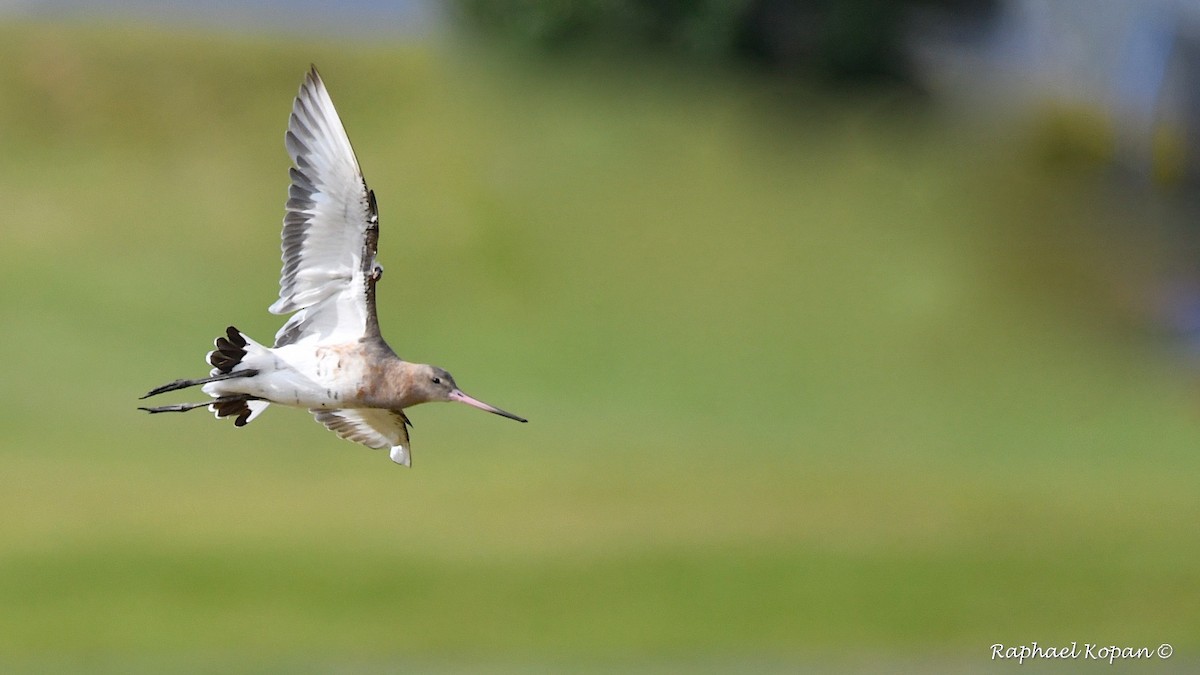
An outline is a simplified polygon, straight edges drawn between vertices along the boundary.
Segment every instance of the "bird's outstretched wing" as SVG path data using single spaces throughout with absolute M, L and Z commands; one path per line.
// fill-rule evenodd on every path
M 311 409 L 315 419 L 343 438 L 376 449 L 390 448 L 390 458 L 397 463 L 406 466 L 411 466 L 410 444 L 407 427 L 410 423 L 402 410 L 370 409 L 337 409 L 331 410 Z
M 374 195 L 365 182 L 351 144 L 321 78 L 313 66 L 306 77 L 295 100 L 286 135 L 286 147 L 293 164 L 282 237 L 282 268 L 279 299 L 268 308 L 273 314 L 295 313 L 276 335 L 275 347 L 302 342 L 324 343 L 353 341 L 378 330 L 375 314 L 374 285 L 383 271 L 375 263 L 378 238 L 378 215 Z

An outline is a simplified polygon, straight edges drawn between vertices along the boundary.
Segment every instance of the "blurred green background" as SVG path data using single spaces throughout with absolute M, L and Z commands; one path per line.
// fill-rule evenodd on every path
M 540 671 L 737 672 L 985 668 L 992 643 L 1174 644 L 1177 667 L 1200 649 L 1200 454 L 1195 365 L 1155 320 L 1155 284 L 1188 265 L 1178 233 L 1142 225 L 1178 217 L 1169 203 L 1115 187 L 1071 139 L 1093 135 L 1063 115 L 1044 125 L 985 126 L 956 117 L 904 86 L 832 87 L 714 63 L 699 69 L 664 58 L 631 65 L 588 50 L 549 60 L 487 44 L 299 41 L 277 36 L 28 21 L 0 23 L 0 224 L 4 361 L 0 412 L 0 668 L 36 672 L 415 672 Z M 287 185 L 283 132 L 294 94 L 310 61 L 319 65 L 381 206 L 382 330 L 402 357 L 448 367 L 471 394 L 531 418 L 522 426 L 458 406 L 416 407 L 413 470 L 337 438 L 300 411 L 277 407 L 243 430 L 203 413 L 150 417 L 136 410 L 137 396 L 158 383 L 207 372 L 201 357 L 228 323 L 268 342 L 281 321 L 265 312 L 277 289 L 280 218 Z

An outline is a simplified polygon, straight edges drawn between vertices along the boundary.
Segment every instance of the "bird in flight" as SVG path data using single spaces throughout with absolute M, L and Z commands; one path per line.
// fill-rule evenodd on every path
M 205 356 L 212 369 L 207 378 L 177 380 L 153 389 L 142 398 L 199 385 L 212 401 L 139 408 L 151 413 L 183 412 L 207 406 L 218 418 L 231 417 L 239 428 L 251 422 L 272 403 L 308 409 L 318 421 L 345 439 L 378 449 L 389 448 L 391 460 L 406 467 L 412 465 L 406 408 L 425 402 L 456 401 L 524 423 L 528 420 L 466 395 L 444 368 L 401 360 L 383 339 L 377 321 L 375 291 L 384 270 L 375 260 L 379 235 L 378 212 L 374 192 L 368 188 L 347 135 L 316 67 L 311 67 L 295 100 L 284 141 L 293 164 L 282 234 L 282 267 L 279 298 L 267 310 L 276 315 L 292 315 L 276 334 L 273 346 L 263 346 L 231 325 L 215 342 L 215 349 Z

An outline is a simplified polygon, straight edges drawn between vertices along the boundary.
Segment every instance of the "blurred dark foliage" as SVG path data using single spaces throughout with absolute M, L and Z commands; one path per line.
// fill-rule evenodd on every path
M 549 51 L 604 45 L 626 52 L 650 51 L 672 53 L 713 63 L 747 63 L 789 75 L 806 74 L 832 80 L 892 79 L 911 81 L 914 75 L 904 51 L 905 33 L 912 13 L 923 11 L 977 17 L 991 15 L 997 0 L 521 0 L 513 3 L 490 0 L 459 0 L 464 20 L 477 29 Z

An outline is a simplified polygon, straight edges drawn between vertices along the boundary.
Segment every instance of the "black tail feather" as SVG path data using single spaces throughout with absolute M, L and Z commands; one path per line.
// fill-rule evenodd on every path
M 245 338 L 235 326 L 227 326 L 226 333 L 227 339 L 235 346 L 239 348 L 243 348 L 248 344 Z
M 210 377 L 191 379 L 179 379 L 153 389 L 140 398 L 144 399 L 159 394 L 226 379 L 255 376 L 259 372 L 254 369 L 233 370 L 240 363 L 246 354 L 247 339 L 233 326 L 228 326 L 224 336 L 219 336 L 214 342 L 216 349 L 208 354 L 208 361 L 218 372 Z
M 219 398 L 211 402 L 217 418 L 235 417 L 234 424 L 238 427 L 245 426 L 248 422 L 252 411 L 248 405 L 248 401 L 261 399 L 257 397 L 248 395 L 239 395 Z
M 209 354 L 208 362 L 222 373 L 229 373 L 239 364 L 246 354 L 245 348 L 247 344 L 246 340 L 234 325 L 226 328 L 226 336 L 218 337 L 214 342 L 216 349 Z

